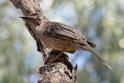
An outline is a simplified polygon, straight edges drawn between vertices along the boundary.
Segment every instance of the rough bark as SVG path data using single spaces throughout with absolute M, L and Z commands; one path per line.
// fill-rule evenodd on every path
M 43 66 L 39 68 L 39 72 L 41 75 L 41 79 L 37 82 L 40 83 L 76 83 L 76 76 L 75 76 L 76 74 L 77 66 L 74 68 L 71 63 L 70 63 L 68 58 L 66 54 L 62 53 L 60 57 L 54 61 L 51 62 L 51 59 L 55 58 L 56 56 L 60 54 L 60 52 L 54 52 L 49 50 L 51 49 L 45 49 L 42 44 L 43 43 L 39 41 L 39 37 L 36 32 L 37 32 L 36 28 L 39 26 L 42 20 L 47 20 L 47 19 L 43 14 L 43 12 L 40 6 L 37 1 L 38 0 L 10 0 L 16 8 L 21 10 L 24 16 L 31 16 L 35 17 L 33 21 L 31 20 L 24 20 L 25 22 L 25 24 L 28 30 L 32 36 L 36 41 L 39 48 L 40 48 L 40 53 L 41 51 L 43 55 L 42 56 L 44 62 L 44 66 Z

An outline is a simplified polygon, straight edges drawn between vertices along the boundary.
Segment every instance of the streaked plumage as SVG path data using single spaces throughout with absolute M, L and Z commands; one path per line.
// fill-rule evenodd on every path
M 111 67 L 96 53 L 93 48 L 97 47 L 96 46 L 95 44 L 87 40 L 83 34 L 75 28 L 72 27 L 61 23 L 56 22 L 52 22 L 48 20 L 46 21 L 44 21 L 42 20 L 40 25 L 37 27 L 36 28 L 38 37 L 39 35 L 40 40 L 43 44 L 45 47 L 55 50 L 62 52 L 74 52 L 76 50 L 80 49 L 92 52 L 101 62 L 103 64 L 109 68 L 111 71 Z M 23 17 L 23 19 L 28 19 L 28 17 Z

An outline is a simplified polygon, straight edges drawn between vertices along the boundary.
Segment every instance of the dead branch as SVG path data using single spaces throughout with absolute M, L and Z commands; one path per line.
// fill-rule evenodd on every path
M 67 55 L 63 53 L 57 60 L 51 62 L 51 59 L 56 57 L 59 53 L 60 52 L 54 52 L 49 49 L 44 48 L 43 43 L 42 45 L 42 41 L 39 40 L 39 36 L 37 34 L 37 27 L 39 27 L 40 23 L 44 20 L 48 20 L 44 15 L 42 10 L 40 6 L 37 1 L 38 0 L 10 0 L 16 8 L 21 10 L 24 16 L 22 18 L 24 19 L 26 27 L 32 36 L 36 41 L 38 49 L 38 51 L 42 52 L 43 56 L 42 57 L 44 62 L 44 66 L 39 68 L 39 72 L 41 75 L 41 79 L 37 82 L 40 83 L 76 83 L 76 74 L 75 76 L 77 68 L 76 66 L 75 69 L 69 61 Z M 31 20 L 25 20 L 25 16 L 29 16 L 28 18 Z

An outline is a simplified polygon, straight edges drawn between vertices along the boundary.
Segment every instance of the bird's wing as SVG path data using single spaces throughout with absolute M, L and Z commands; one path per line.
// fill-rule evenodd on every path
M 63 24 L 55 22 L 49 22 L 45 27 L 48 29 L 45 29 L 45 32 L 49 35 L 53 37 L 59 38 L 61 39 L 65 38 L 63 39 L 71 39 L 72 40 L 81 42 L 83 39 L 80 32 L 76 30 L 70 26 Z M 84 37 L 84 39 L 85 39 L 85 38 Z
M 45 32 L 49 35 L 53 37 L 55 37 L 61 39 L 70 39 L 68 40 L 72 39 L 70 40 L 83 44 L 85 44 L 86 41 L 91 47 L 95 47 L 96 45 L 95 44 L 91 42 L 86 40 L 86 39 L 81 32 L 76 29 L 72 27 L 61 23 L 55 22 L 49 22 L 48 24 L 47 22 L 46 28 L 48 28 L 44 30 L 47 30 Z

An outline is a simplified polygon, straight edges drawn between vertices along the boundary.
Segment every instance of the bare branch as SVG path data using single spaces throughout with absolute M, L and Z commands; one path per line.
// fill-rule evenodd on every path
M 60 55 L 60 52 L 56 52 L 50 51 L 45 48 L 44 47 L 42 43 L 42 42 L 37 34 L 37 27 L 39 27 L 42 22 L 42 21 L 46 21 L 48 20 L 44 15 L 42 9 L 41 9 L 39 4 L 38 4 L 37 0 L 10 0 L 16 8 L 21 10 L 24 15 L 25 16 L 21 17 L 25 22 L 25 24 L 28 30 L 32 36 L 36 41 L 38 47 L 38 51 L 42 52 L 44 55 L 42 56 L 45 64 L 44 65 L 44 66 L 39 68 L 39 73 L 43 75 L 42 76 L 41 80 L 38 81 L 38 83 L 76 83 L 76 75 L 75 77 L 76 72 L 75 67 L 74 69 L 72 65 L 69 61 L 67 55 L 66 56 L 63 52 L 59 58 L 54 61 L 51 62 L 51 59 L 55 58 L 59 53 Z M 26 20 L 29 19 L 31 20 Z

